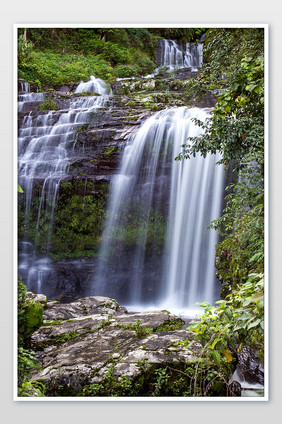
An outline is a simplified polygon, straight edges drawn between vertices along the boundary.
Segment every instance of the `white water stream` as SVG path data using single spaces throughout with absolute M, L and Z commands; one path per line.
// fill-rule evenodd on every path
M 161 62 L 160 66 L 166 66 L 170 72 L 178 68 L 191 68 L 196 69 L 202 66 L 203 58 L 203 44 L 201 43 L 196 44 L 190 43 L 186 43 L 184 46 L 172 40 L 167 40 L 163 39 L 165 40 L 160 40 L 161 58 Z
M 111 90 L 105 82 L 92 76 L 88 82 L 81 82 L 74 93 L 81 93 L 87 91 L 96 92 L 97 96 L 80 96 L 71 98 L 67 109 L 56 111 L 29 112 L 24 118 L 18 135 L 18 169 L 19 183 L 24 192 L 26 208 L 25 215 L 25 237 L 28 242 L 29 224 L 31 203 L 34 198 L 34 186 L 41 181 L 42 189 L 39 195 L 40 200 L 37 221 L 37 231 L 39 224 L 40 217 L 44 210 L 48 211 L 50 217 L 49 222 L 49 235 L 46 241 L 47 251 L 52 231 L 56 200 L 61 180 L 68 175 L 70 165 L 74 158 L 73 146 L 76 138 L 76 131 L 89 121 L 89 113 L 99 108 L 108 106 Z M 35 251 L 31 254 L 29 245 L 25 241 L 20 245 L 19 269 L 20 273 L 25 276 L 28 287 L 40 292 L 42 285 L 42 281 L 47 279 L 52 271 L 49 258 L 35 259 Z M 45 93 L 30 93 L 30 88 L 28 84 L 22 84 L 22 92 L 19 96 L 19 112 L 24 112 L 26 104 L 30 102 L 39 104 L 46 98 Z M 37 241 L 36 234 L 35 245 Z
M 207 230 L 210 221 L 217 218 L 220 214 L 224 180 L 224 169 L 216 164 L 218 157 L 209 154 L 205 159 L 199 155 L 188 160 L 174 161 L 188 138 L 201 134 L 201 129 L 193 123 L 193 117 L 204 121 L 210 112 L 204 109 L 180 107 L 165 109 L 148 118 L 127 145 L 123 153 L 119 172 L 113 179 L 107 217 L 100 255 L 101 259 L 98 272 L 93 281 L 91 294 L 108 296 L 116 299 L 130 309 L 142 310 L 150 308 L 164 308 L 182 315 L 195 315 L 195 303 L 203 301 L 213 302 L 216 297 L 216 285 L 214 261 L 217 233 L 213 230 Z M 90 81 L 79 84 L 75 93 L 96 92 L 99 96 L 81 96 L 70 99 L 68 108 L 64 110 L 25 114 L 19 133 L 19 184 L 23 187 L 26 204 L 26 237 L 22 240 L 19 258 L 19 272 L 23 277 L 30 290 L 40 292 L 46 281 L 52 279 L 52 262 L 47 256 L 38 258 L 29 240 L 29 217 L 36 184 L 41 181 L 42 187 L 39 197 L 38 228 L 41 214 L 47 210 L 49 214 L 49 235 L 46 241 L 47 251 L 52 231 L 55 206 L 60 183 L 68 174 L 70 165 L 74 158 L 75 131 L 88 122 L 88 113 L 108 105 L 111 92 L 102 80 L 91 77 Z M 22 86 L 19 108 L 23 112 L 25 102 L 41 102 L 44 98 L 41 93 L 29 93 L 29 86 Z
M 215 299 L 215 274 L 214 261 L 217 236 L 215 230 L 207 230 L 210 221 L 219 217 L 223 192 L 224 176 L 224 168 L 215 164 L 219 158 L 215 155 L 209 155 L 205 158 L 199 155 L 188 160 L 174 161 L 188 137 L 198 136 L 202 130 L 192 122 L 193 117 L 204 121 L 208 115 L 208 110 L 182 107 L 168 109 L 157 113 L 146 120 L 124 151 L 119 172 L 112 184 L 111 197 L 101 251 L 102 260 L 98 275 L 93 284 L 93 293 L 111 296 L 122 302 L 130 309 L 142 310 L 154 307 L 167 309 L 187 315 L 193 314 L 195 302 L 207 301 L 212 303 Z M 147 254 L 151 226 L 155 216 L 163 213 L 166 219 L 163 254 Z M 129 231 L 137 207 L 142 208 L 142 217 L 134 230 L 134 241 L 130 248 L 126 245 L 127 237 L 133 237 Z M 161 231 L 156 221 L 154 231 Z

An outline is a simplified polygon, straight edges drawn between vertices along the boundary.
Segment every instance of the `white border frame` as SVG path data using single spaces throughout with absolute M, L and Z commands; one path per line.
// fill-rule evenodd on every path
M 269 299 L 269 63 L 269 25 L 264 23 L 260 24 L 226 24 L 218 23 L 180 24 L 182 23 L 172 24 L 165 23 L 159 24 L 134 23 L 100 24 L 87 24 L 83 23 L 79 24 L 49 24 L 45 23 L 39 24 L 24 23 L 24 24 L 13 24 L 13 400 L 22 402 L 38 401 L 67 402 L 71 401 L 78 402 L 92 401 L 90 402 L 106 401 L 110 402 L 129 401 L 148 402 L 155 401 L 206 402 L 215 402 L 219 401 L 228 402 L 260 402 L 269 401 Z M 17 213 L 17 185 L 18 177 L 17 170 L 18 150 L 17 146 L 18 132 L 17 122 L 18 106 L 17 98 L 18 86 L 17 35 L 17 31 L 21 28 L 41 28 L 46 28 L 118 28 L 163 28 L 167 27 L 176 28 L 264 28 L 265 87 L 265 119 L 264 123 L 265 133 L 264 148 L 265 168 L 264 172 L 265 180 L 264 192 L 265 196 L 265 243 L 264 247 L 265 257 L 265 343 L 264 353 L 265 355 L 264 366 L 264 397 L 258 397 L 167 397 L 64 397 L 45 397 L 41 398 L 31 397 L 18 397 L 17 392 L 17 284 L 18 269 L 17 254 L 18 249 L 17 226 L 17 222 L 18 218 Z

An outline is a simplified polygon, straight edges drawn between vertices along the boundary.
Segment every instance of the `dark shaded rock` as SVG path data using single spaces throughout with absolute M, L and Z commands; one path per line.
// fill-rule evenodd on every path
M 259 384 L 264 385 L 264 369 L 255 351 L 251 347 L 247 346 L 243 346 L 241 350 L 238 354 L 238 359 L 237 372 L 241 380 L 246 382 L 249 384 Z
M 242 391 L 241 384 L 237 381 L 232 381 L 232 382 L 229 386 L 229 392 L 231 397 L 237 397 L 241 396 L 241 389 Z

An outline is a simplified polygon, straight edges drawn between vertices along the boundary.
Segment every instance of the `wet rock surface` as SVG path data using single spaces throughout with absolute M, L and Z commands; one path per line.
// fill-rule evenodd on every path
M 144 364 L 148 367 L 155 367 L 163 364 L 192 363 L 200 353 L 201 345 L 193 344 L 193 351 L 178 343 L 188 339 L 192 334 L 186 330 L 187 326 L 182 319 L 165 311 L 151 311 L 139 313 L 128 312 L 114 300 L 106 297 L 95 296 L 84 298 L 68 304 L 61 304 L 54 301 L 45 303 L 44 325 L 32 334 L 32 346 L 43 369 L 32 376 L 32 380 L 39 380 L 48 386 L 70 386 L 75 387 L 75 392 L 80 390 L 84 385 L 102 382 L 110 368 L 113 376 L 118 378 L 125 377 L 132 379 L 144 372 L 140 364 Z
M 58 190 L 59 197 L 62 192 L 63 183 L 70 182 L 72 186 L 68 195 L 69 199 L 79 194 L 82 200 L 86 193 L 99 197 L 99 191 L 107 192 L 110 183 L 118 171 L 121 155 L 127 143 L 135 134 L 145 120 L 155 112 L 169 107 L 200 104 L 201 107 L 209 107 L 214 105 L 215 98 L 198 100 L 182 97 L 184 91 L 182 83 L 186 83 L 194 75 L 189 68 L 149 79 L 142 78 L 126 81 L 117 81 L 112 87 L 114 95 L 108 97 L 107 104 L 88 113 L 87 123 L 73 126 L 72 133 L 66 146 L 67 170 L 60 178 L 60 184 Z M 91 289 L 98 261 L 96 257 L 89 257 L 94 249 L 91 244 L 81 253 L 78 248 L 71 257 L 66 255 L 63 259 L 56 250 L 56 256 L 45 258 L 43 253 L 50 250 L 48 246 L 39 252 L 33 246 L 33 255 L 29 254 L 29 261 L 22 246 L 28 242 L 32 245 L 35 239 L 26 239 L 26 234 L 23 227 L 25 221 L 23 219 L 19 233 L 19 254 L 20 274 L 30 290 L 37 292 L 42 291 L 50 299 L 69 302 L 80 297 L 95 293 Z M 44 119 L 48 114 L 48 124 L 51 128 L 58 123 L 61 117 L 68 113 L 71 102 L 75 102 L 82 95 L 74 93 L 78 84 L 66 84 L 62 86 L 57 85 L 41 87 L 46 91 L 43 95 L 57 104 L 59 110 L 49 111 L 39 110 L 42 99 L 37 101 L 25 102 L 23 110 L 18 113 L 18 125 L 19 129 L 28 118 L 36 122 L 38 127 L 44 126 Z M 144 297 L 146 301 L 152 298 L 160 275 L 156 275 L 151 283 L 147 283 Z M 41 192 L 45 177 L 39 176 L 33 178 L 33 188 L 36 199 Z M 127 273 L 126 264 L 124 274 L 116 284 L 121 285 L 121 292 L 125 292 L 131 279 L 123 277 Z M 84 188 L 90 181 L 93 186 L 92 193 L 76 189 L 76 182 L 81 182 Z M 161 200 L 162 208 L 161 212 L 168 208 L 168 198 L 166 193 Z M 156 267 L 154 261 L 148 259 L 150 273 L 155 271 Z M 24 94 L 23 87 L 26 82 L 19 80 L 19 93 Z M 30 88 L 31 94 L 37 94 L 38 88 L 33 84 Z M 32 211 L 37 220 L 37 204 L 33 204 Z M 37 279 L 32 277 L 36 274 L 40 275 L 40 288 Z M 118 302 L 125 303 L 127 299 L 120 298 Z M 116 295 L 108 292 L 107 295 L 114 297 Z M 131 260 L 131 256 L 127 255 L 127 261 Z M 27 208 L 23 203 L 22 210 Z M 179 81 L 180 85 L 176 85 L 175 81 Z M 32 131 L 30 137 L 35 136 Z
M 243 346 L 242 350 L 238 354 L 238 359 L 237 372 L 240 380 L 248 385 L 257 384 L 264 385 L 264 369 L 255 351 L 248 346 Z

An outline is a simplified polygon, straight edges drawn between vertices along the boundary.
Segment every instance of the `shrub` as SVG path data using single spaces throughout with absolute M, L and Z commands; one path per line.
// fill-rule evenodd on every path
M 117 77 L 119 78 L 138 77 L 139 75 L 139 68 L 134 65 L 120 65 L 116 67 L 115 72 Z
M 25 285 L 19 276 L 18 285 L 18 332 L 19 346 L 26 347 L 30 346 L 30 338 L 33 332 L 43 324 L 43 306 L 39 302 L 32 299 L 28 298 L 27 294 L 27 290 Z
M 51 99 L 45 99 L 39 106 L 39 110 L 42 111 L 59 110 L 59 108 L 55 101 L 54 101 Z

